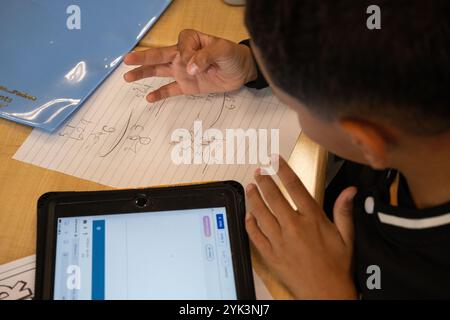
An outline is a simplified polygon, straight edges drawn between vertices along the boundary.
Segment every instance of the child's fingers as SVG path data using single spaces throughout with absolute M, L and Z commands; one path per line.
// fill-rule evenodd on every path
M 124 74 L 125 81 L 130 82 L 136 81 L 145 78 L 154 76 L 165 77 L 173 77 L 171 68 L 169 64 L 161 64 L 163 65 L 149 66 L 141 66 L 130 71 Z
M 147 95 L 147 101 L 152 103 L 166 98 L 183 94 L 183 93 L 178 83 L 175 81 L 163 86 Z
M 263 257 L 268 254 L 271 250 L 271 246 L 270 242 L 260 229 L 255 218 L 251 213 L 247 213 L 246 220 L 245 219 L 246 229 L 249 237 L 251 241 Z
M 292 199 L 300 214 L 306 215 L 313 214 L 318 211 L 317 208 L 317 204 L 313 197 L 309 193 L 308 191 L 294 171 L 290 167 L 286 161 L 281 157 L 279 157 L 279 169 L 277 174 Z
M 248 210 L 255 218 L 260 228 L 264 235 L 268 238 L 270 242 L 275 241 L 280 234 L 280 227 L 277 220 L 267 207 L 259 192 L 257 187 L 253 184 L 249 184 L 246 190 L 247 191 L 248 205 Z
M 153 48 L 148 50 L 131 52 L 124 57 L 125 64 L 130 65 L 152 65 L 165 64 L 171 62 L 177 54 L 177 45 L 167 47 L 159 48 Z
M 212 41 L 207 46 L 203 47 L 195 52 L 190 59 L 187 65 L 187 71 L 190 75 L 194 75 L 197 73 L 206 71 L 218 61 L 224 60 L 224 57 L 229 57 L 233 55 L 233 51 L 232 48 L 237 45 L 222 39 L 216 39 Z
M 189 29 L 185 29 L 180 32 L 178 40 L 177 48 L 180 54 L 182 62 L 187 65 L 189 61 L 198 49 L 199 50 L 202 46 L 200 37 L 204 35 L 194 30 Z
M 259 168 L 255 174 L 255 179 L 268 206 L 272 210 L 273 214 L 277 219 L 281 226 L 285 226 L 292 223 L 292 217 L 295 213 L 291 206 L 285 198 L 276 184 L 273 180 L 271 176 L 267 175 L 261 175 Z
M 334 221 L 337 228 L 346 246 L 352 251 L 354 242 L 354 236 L 353 213 L 353 199 L 356 194 L 357 190 L 354 186 L 345 189 L 341 193 L 336 200 L 334 206 L 333 211 Z

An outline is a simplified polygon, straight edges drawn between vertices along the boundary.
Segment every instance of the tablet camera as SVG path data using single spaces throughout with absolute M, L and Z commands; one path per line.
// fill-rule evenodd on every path
M 140 208 L 144 208 L 148 206 L 149 202 L 149 200 L 146 195 L 138 195 L 135 200 L 135 205 Z

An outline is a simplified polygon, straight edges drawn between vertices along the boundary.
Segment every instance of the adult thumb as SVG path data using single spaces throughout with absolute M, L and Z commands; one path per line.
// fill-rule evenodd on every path
M 344 189 L 338 197 L 335 202 L 333 210 L 334 221 L 337 228 L 345 244 L 349 248 L 353 248 L 354 233 L 353 216 L 353 201 L 354 197 L 357 192 L 356 187 L 349 187 Z

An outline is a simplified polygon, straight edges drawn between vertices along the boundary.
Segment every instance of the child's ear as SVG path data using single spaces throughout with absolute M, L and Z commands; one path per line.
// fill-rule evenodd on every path
M 362 153 L 370 166 L 375 169 L 384 169 L 390 166 L 389 155 L 390 148 L 394 140 L 385 128 L 379 126 L 373 123 L 358 119 L 341 119 L 339 122 L 340 127 L 348 134 L 352 142 Z

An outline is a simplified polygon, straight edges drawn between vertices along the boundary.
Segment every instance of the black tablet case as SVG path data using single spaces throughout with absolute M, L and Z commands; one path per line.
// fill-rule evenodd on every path
M 238 219 L 237 224 L 240 231 L 237 252 L 233 252 L 233 258 L 239 259 L 241 270 L 237 270 L 242 274 L 241 282 L 236 283 L 236 287 L 241 293 L 239 299 L 250 300 L 255 300 L 255 295 L 250 252 L 247 234 L 245 231 L 245 193 L 241 184 L 235 181 L 218 182 L 160 187 L 156 187 L 141 189 L 109 190 L 103 191 L 73 192 L 49 192 L 42 195 L 39 199 L 37 205 L 37 222 L 36 267 L 35 290 L 34 299 L 43 299 L 44 275 L 46 254 L 47 232 L 47 228 L 50 218 L 49 213 L 57 202 L 63 199 L 66 201 L 73 198 L 77 201 L 88 201 L 101 195 L 104 198 L 116 199 L 119 197 L 135 195 L 139 193 L 153 192 L 158 191 L 177 193 L 185 195 L 187 193 L 194 194 L 200 190 L 227 190 L 232 192 L 235 196 L 236 212 L 238 212 Z

